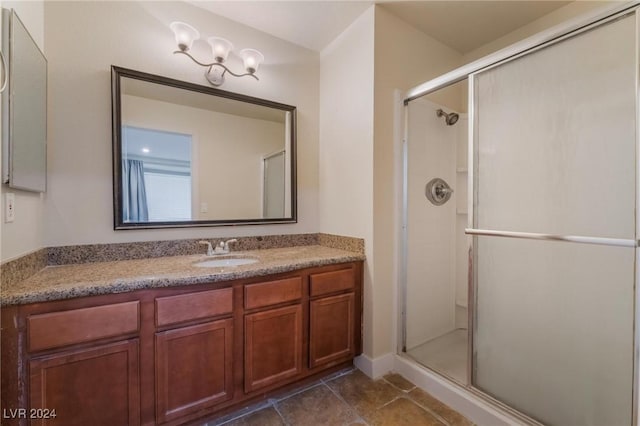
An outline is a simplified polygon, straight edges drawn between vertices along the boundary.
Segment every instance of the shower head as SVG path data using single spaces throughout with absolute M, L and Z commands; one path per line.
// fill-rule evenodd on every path
M 445 121 L 448 126 L 452 126 L 453 125 L 458 121 L 459 117 L 460 116 L 456 113 L 447 113 L 442 110 L 443 109 L 437 109 L 436 113 L 438 117 L 445 117 Z

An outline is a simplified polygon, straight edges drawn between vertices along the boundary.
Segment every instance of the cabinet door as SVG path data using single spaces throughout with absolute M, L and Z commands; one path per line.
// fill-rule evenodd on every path
M 319 365 L 354 356 L 354 305 L 355 299 L 354 292 L 310 301 L 310 346 L 309 367 L 313 368 Z
M 156 333 L 156 414 L 158 423 L 166 422 L 230 399 L 233 395 L 232 354 L 232 345 L 233 319 L 227 319 Z
M 67 351 L 57 354 L 34 359 L 29 362 L 30 374 L 30 408 L 34 409 L 55 410 L 55 418 L 32 420 L 32 425 L 96 426 L 127 425 L 140 425 L 139 361 L 138 354 L 138 339 L 132 339 L 127 341 L 74 351 Z
M 302 305 L 296 305 L 245 315 L 245 392 L 249 392 L 295 376 L 301 372 L 302 362 Z

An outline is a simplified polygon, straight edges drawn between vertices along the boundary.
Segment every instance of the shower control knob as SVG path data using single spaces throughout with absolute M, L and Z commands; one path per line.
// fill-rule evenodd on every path
M 448 194 L 453 193 L 453 190 L 449 188 L 442 186 L 436 186 L 435 189 L 436 195 L 439 197 L 444 197 Z
M 439 178 L 435 178 L 428 182 L 425 188 L 425 194 L 428 200 L 433 204 L 437 206 L 443 205 L 445 203 L 450 199 L 453 192 L 453 190 L 443 179 Z

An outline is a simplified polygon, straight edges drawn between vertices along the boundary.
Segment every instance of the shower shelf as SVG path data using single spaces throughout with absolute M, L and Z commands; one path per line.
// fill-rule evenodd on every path
M 460 167 L 456 169 L 456 172 L 459 173 L 467 173 L 468 171 L 468 169 L 466 168 L 460 168 Z
M 459 215 L 466 215 L 469 213 L 465 210 L 456 209 L 456 214 Z

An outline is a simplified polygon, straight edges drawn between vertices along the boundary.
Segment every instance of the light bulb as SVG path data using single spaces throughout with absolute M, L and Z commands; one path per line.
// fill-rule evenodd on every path
M 172 22 L 170 25 L 171 30 L 174 32 L 175 38 L 178 47 L 182 52 L 187 51 L 191 48 L 194 41 L 200 38 L 200 34 L 196 29 L 189 25 L 185 23 L 181 22 Z
M 242 49 L 239 54 L 243 60 L 245 69 L 248 73 L 253 74 L 257 71 L 260 65 L 264 60 L 264 56 L 258 51 L 254 49 Z
M 223 38 L 217 37 L 209 37 L 207 40 L 210 45 L 211 45 L 214 58 L 216 62 L 220 63 L 224 62 L 227 58 L 230 52 L 233 48 L 233 44 L 227 40 Z

